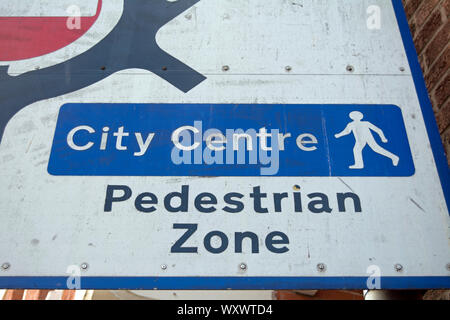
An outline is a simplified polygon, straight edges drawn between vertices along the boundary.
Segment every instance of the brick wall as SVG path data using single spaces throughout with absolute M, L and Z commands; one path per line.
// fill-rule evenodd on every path
M 405 8 L 421 65 L 423 70 L 425 79 L 445 149 L 447 153 L 447 157 L 450 165 L 450 55 L 450 0 L 402 0 Z

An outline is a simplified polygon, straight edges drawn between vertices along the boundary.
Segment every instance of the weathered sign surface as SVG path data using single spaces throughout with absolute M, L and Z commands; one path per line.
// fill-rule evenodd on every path
M 7 288 L 253 289 L 326 288 L 450 288 L 449 205 L 449 171 L 406 20 L 400 0 L 197 0 L 33 1 L 0 1 L 0 287 Z

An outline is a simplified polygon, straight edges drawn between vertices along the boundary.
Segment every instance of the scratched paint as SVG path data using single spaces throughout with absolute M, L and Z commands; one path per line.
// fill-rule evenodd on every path
M 149 20 L 150 6 L 136 6 L 137 1 L 113 2 L 121 8 L 104 3 L 107 14 L 101 11 L 96 23 L 80 38 L 59 51 L 21 61 L 0 63 L 0 112 L 4 131 L 0 146 L 0 263 L 10 262 L 9 271 L 0 271 L 0 284 L 8 284 L 8 276 L 65 276 L 69 265 L 89 264 L 83 275 L 93 277 L 156 277 L 159 283 L 149 279 L 139 282 L 142 287 L 176 288 L 277 287 L 291 284 L 287 279 L 271 282 L 246 277 L 313 277 L 296 282 L 297 286 L 351 287 L 353 277 L 362 277 L 356 286 L 364 288 L 368 267 L 376 265 L 385 277 L 448 277 L 447 264 L 449 260 L 447 190 L 442 189 L 435 158 L 430 147 L 430 139 L 391 0 L 284 1 L 280 0 L 211 0 L 167 2 L 158 1 L 161 15 Z M 67 103 L 86 104 L 157 104 L 266 105 L 393 105 L 400 109 L 415 171 L 401 177 L 321 176 L 213 176 L 171 176 L 167 173 L 154 176 L 83 176 L 57 176 L 49 174 L 48 168 L 61 107 Z M 183 247 L 198 247 L 196 254 L 170 251 L 185 230 L 174 228 L 174 224 L 197 224 L 197 229 Z M 350 147 L 344 150 L 352 161 L 354 141 L 352 134 L 335 138 L 352 119 L 346 117 L 339 129 L 326 137 Z M 380 30 L 366 29 L 368 5 L 380 5 L 382 26 Z M 251 240 L 243 241 L 242 252 L 237 252 L 235 234 L 246 230 L 258 236 L 259 253 L 252 253 Z M 273 232 L 281 232 L 289 238 L 288 250 L 280 254 L 266 238 Z M 164 197 L 177 192 L 187 199 L 188 211 L 172 212 L 177 203 L 165 204 Z M 227 195 L 241 193 L 243 210 L 234 213 L 225 211 Z M 217 236 L 210 239 L 211 248 L 205 247 L 205 238 L 212 231 L 222 231 L 230 242 L 222 253 L 212 253 L 222 245 Z M 226 279 L 166 282 L 165 277 L 205 277 L 237 277 L 236 283 Z M 218 203 L 200 204 L 194 199 L 203 192 L 215 195 Z M 316 209 L 313 202 L 317 193 L 327 196 L 329 208 Z M 130 189 L 129 199 L 107 203 L 109 189 L 117 197 Z M 389 151 L 390 138 L 385 129 L 388 141 L 377 137 L 379 145 Z M 123 18 L 137 11 L 143 19 L 130 21 Z M 408 278 L 398 286 L 418 286 L 414 279 Z M 155 201 L 138 195 L 154 193 L 159 203 L 145 203 Z M 111 126 L 111 147 L 116 148 L 115 132 Z M 356 196 L 339 203 L 341 194 Z M 394 166 L 395 158 L 385 158 L 386 165 Z M 119 286 L 118 282 L 108 279 L 108 287 Z M 254 205 L 258 191 L 260 196 L 260 208 Z M 325 272 L 318 272 L 319 263 L 326 264 Z M 402 272 L 395 271 L 394 264 L 403 265 Z M 212 212 L 200 212 L 209 206 L 216 209 Z M 188 186 L 188 195 L 183 195 L 183 186 Z

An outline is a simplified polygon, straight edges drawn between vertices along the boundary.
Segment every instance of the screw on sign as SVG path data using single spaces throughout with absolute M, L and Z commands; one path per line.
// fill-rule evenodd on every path
M 333 1 L 302 0 L 302 9 L 288 1 L 266 0 L 261 7 L 256 0 L 201 1 L 197 0 L 35 0 L 32 7 L 27 0 L 0 0 L 0 21 L 0 137 L 0 287 L 62 288 L 117 289 L 265 289 L 368 288 L 368 277 L 388 289 L 449 287 L 448 224 L 448 171 L 409 32 L 401 0 L 374 0 L 383 14 L 383 33 L 365 28 L 366 5 L 359 0 Z M 71 14 L 65 11 L 71 4 L 80 7 L 79 28 L 68 28 Z M 65 284 L 66 266 L 75 271 Z
M 395 264 L 395 266 L 394 266 L 396 271 L 399 272 L 401 272 L 403 270 L 403 266 L 400 264 Z
M 319 263 L 318 265 L 317 263 L 317 268 L 319 272 L 325 272 L 326 270 L 326 265 L 323 263 Z
M 81 266 L 80 266 L 82 270 L 86 271 L 89 267 L 90 266 L 86 263 L 82 263 Z

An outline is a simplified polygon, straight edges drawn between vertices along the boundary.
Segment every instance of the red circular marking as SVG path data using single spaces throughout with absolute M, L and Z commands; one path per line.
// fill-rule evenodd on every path
M 71 30 L 67 28 L 67 23 L 68 17 L 0 17 L 0 61 L 12 61 L 26 59 L 41 56 L 53 52 L 70 44 L 78 39 L 88 31 L 98 18 L 102 7 L 102 0 L 98 0 L 97 12 L 93 17 L 81 17 L 81 28 Z

